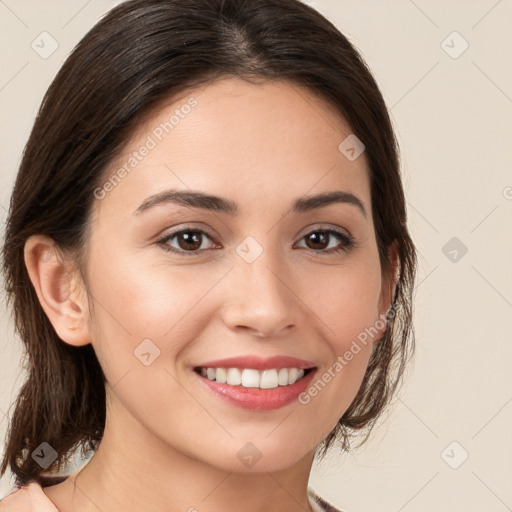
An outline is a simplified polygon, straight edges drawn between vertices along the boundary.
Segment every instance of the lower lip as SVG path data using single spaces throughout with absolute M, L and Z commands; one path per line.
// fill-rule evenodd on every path
M 306 390 L 316 371 L 316 367 L 294 384 L 270 389 L 248 388 L 241 386 L 235 386 L 224 383 L 220 383 L 211 380 L 195 372 L 194 373 L 208 389 L 212 391 L 222 398 L 239 407 L 244 409 L 255 410 L 274 410 L 285 406 L 296 400 L 300 394 Z

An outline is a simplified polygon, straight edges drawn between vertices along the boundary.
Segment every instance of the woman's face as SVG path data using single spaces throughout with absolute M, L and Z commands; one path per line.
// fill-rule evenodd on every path
M 355 159 L 361 146 L 350 146 L 350 127 L 326 104 L 301 87 L 281 82 L 253 85 L 231 77 L 188 92 L 146 120 L 110 169 L 110 180 L 96 190 L 87 257 L 88 290 L 93 298 L 91 341 L 109 383 L 108 421 L 114 418 L 119 428 L 137 432 L 130 442 L 178 452 L 232 472 L 281 470 L 309 455 L 339 420 L 353 399 L 361 383 L 381 319 L 388 306 L 387 284 L 382 280 L 372 217 L 369 175 L 364 152 Z M 169 192 L 205 194 L 219 199 L 193 199 L 191 206 Z M 307 203 L 311 197 L 341 191 L 341 200 Z M 311 369 L 293 385 L 288 384 L 297 372 L 281 368 Z M 227 368 L 239 368 L 242 381 L 249 386 L 264 384 L 265 389 L 237 385 L 237 371 Z M 242 370 L 259 368 L 248 356 L 255 356 L 266 372 L 246 372 Z M 302 361 L 268 360 L 277 356 L 296 358 Z M 249 358 L 241 361 L 219 361 L 230 358 Z

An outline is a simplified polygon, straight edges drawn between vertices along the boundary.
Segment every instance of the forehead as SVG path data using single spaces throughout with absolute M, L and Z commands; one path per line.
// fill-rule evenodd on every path
M 135 210 L 143 198 L 169 188 L 199 190 L 222 196 L 228 195 L 244 209 L 244 204 L 288 203 L 299 196 L 337 189 L 358 194 L 370 211 L 369 179 L 365 154 L 350 161 L 338 147 L 351 133 L 351 128 L 335 108 L 308 89 L 287 81 L 269 81 L 253 84 L 237 78 L 225 78 L 187 91 L 153 109 L 140 124 L 117 159 L 109 168 L 105 179 L 122 175 L 103 202 L 105 208 L 116 196 L 116 205 Z

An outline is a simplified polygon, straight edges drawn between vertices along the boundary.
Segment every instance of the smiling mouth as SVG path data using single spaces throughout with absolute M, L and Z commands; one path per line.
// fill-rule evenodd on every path
M 251 368 L 195 367 L 194 371 L 203 377 L 215 382 L 240 387 L 266 389 L 274 389 L 280 387 L 290 386 L 299 381 L 316 368 L 298 369 L 300 368 L 280 368 L 260 370 Z

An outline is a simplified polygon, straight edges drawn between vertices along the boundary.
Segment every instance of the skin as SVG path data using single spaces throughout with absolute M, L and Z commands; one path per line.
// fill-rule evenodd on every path
M 233 77 L 201 86 L 157 109 L 139 128 L 109 171 L 120 168 L 132 151 L 140 149 L 154 129 L 192 96 L 199 102 L 118 185 L 94 203 L 86 253 L 86 284 L 73 269 L 72 263 L 53 250 L 51 240 L 39 234 L 26 242 L 25 261 L 40 302 L 61 340 L 76 346 L 92 343 L 108 381 L 106 429 L 100 447 L 85 468 L 58 485 L 43 490 L 61 511 L 127 510 L 224 512 L 233 503 L 242 504 L 245 512 L 311 510 L 307 500 L 307 485 L 316 445 L 332 430 L 355 396 L 364 375 L 372 349 L 380 336 L 376 336 L 306 405 L 295 402 L 272 411 L 243 410 L 205 390 L 192 368 L 205 361 L 248 354 L 264 356 L 289 355 L 315 362 L 320 377 L 367 327 L 373 326 L 390 305 L 393 283 L 382 277 L 371 210 L 369 173 L 365 154 L 350 162 L 337 147 L 352 131 L 336 111 L 310 91 L 286 82 L 266 82 L 256 86 Z M 132 214 L 147 197 L 170 188 L 201 191 L 237 202 L 242 212 L 237 216 L 163 203 L 139 215 Z M 334 190 L 350 191 L 362 201 L 367 217 L 354 205 L 339 203 L 301 213 L 289 212 L 293 199 Z M 211 237 L 202 235 L 193 255 L 166 252 L 157 239 L 185 227 L 204 229 Z M 307 235 L 329 227 L 349 231 L 357 245 L 338 254 L 325 252 L 344 245 L 332 234 L 323 245 L 314 245 Z M 137 345 L 149 337 L 161 353 L 148 367 L 133 355 Z M 254 238 L 264 251 L 250 264 L 235 251 L 248 235 Z M 243 464 L 236 453 L 250 441 L 262 456 L 251 468 Z M 166 244 L 186 252 L 188 246 L 176 236 Z

